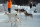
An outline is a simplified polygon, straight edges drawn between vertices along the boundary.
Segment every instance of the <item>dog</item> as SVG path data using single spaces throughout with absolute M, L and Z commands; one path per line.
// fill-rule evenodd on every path
M 25 16 L 31 16 L 33 19 L 33 15 L 28 13 L 27 12 L 26 10 L 22 9 L 15 9 L 15 11 L 19 12 L 17 11 L 22 12 L 24 12 Z M 17 15 L 17 14 L 16 13 L 16 15 Z

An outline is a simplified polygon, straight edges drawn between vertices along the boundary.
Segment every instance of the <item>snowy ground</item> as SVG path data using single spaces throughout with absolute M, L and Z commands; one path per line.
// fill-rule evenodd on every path
M 33 15 L 33 20 L 30 16 L 26 18 L 23 14 L 19 15 L 16 17 L 11 16 L 13 17 L 11 17 L 13 21 L 13 27 L 17 26 L 18 27 L 40 27 L 40 15 Z M 9 19 L 7 15 L 3 15 L 1 16 L 0 17 L 0 27 L 11 27 L 11 23 L 7 21 L 9 21 Z M 15 21 L 15 18 L 20 18 L 21 22 L 16 22 L 16 25 L 14 21 Z

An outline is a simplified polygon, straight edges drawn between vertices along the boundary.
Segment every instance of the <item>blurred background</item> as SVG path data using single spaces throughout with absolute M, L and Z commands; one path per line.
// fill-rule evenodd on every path
M 40 27 L 40 0 L 11 0 L 12 2 L 11 15 L 11 16 L 13 23 L 12 27 Z M 8 12 L 8 4 L 9 0 L 0 0 L 0 27 L 11 27 L 11 23 L 7 21 L 9 21 L 9 18 L 7 14 L 4 13 L 7 12 Z M 17 13 L 13 10 L 16 9 L 23 9 L 27 11 L 28 13 L 32 13 L 33 15 L 33 20 L 30 16 L 26 17 L 25 16 L 22 12 L 21 15 L 19 12 L 18 16 L 14 17 L 14 15 Z M 16 22 L 15 24 L 15 20 L 16 18 L 20 18 L 21 22 Z

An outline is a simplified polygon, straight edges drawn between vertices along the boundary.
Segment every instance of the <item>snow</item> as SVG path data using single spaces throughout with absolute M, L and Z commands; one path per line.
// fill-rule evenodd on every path
M 25 17 L 24 13 L 18 13 L 18 15 L 14 17 L 15 14 L 16 14 L 16 11 L 14 10 L 15 9 L 15 6 L 12 6 L 12 10 L 11 10 L 11 13 L 13 16 L 11 16 L 12 21 L 13 20 L 13 25 L 12 25 L 14 27 L 17 26 L 17 27 L 40 27 L 40 13 L 32 13 L 33 14 L 33 19 L 30 16 Z M 11 23 L 7 21 L 9 21 L 9 17 L 5 13 L 2 13 L 0 12 L 0 27 L 11 27 Z M 20 23 L 19 22 L 16 22 L 16 25 L 15 22 L 14 22 L 16 18 L 20 18 L 20 21 L 21 21 Z M 31 9 L 35 9 L 35 7 Z M 26 10 L 31 8 L 28 8 Z M 24 8 L 23 6 L 22 8 Z M 17 9 L 17 6 L 16 6 Z M 26 7 L 25 7 L 26 8 Z M 5 8 L 6 9 L 6 8 Z M 6 11 L 7 11 L 7 10 Z
M 3 4 L 0 4 L 0 6 L 3 6 Z

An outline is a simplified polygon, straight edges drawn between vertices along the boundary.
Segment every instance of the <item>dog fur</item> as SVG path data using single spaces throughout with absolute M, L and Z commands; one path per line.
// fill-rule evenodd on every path
M 26 10 L 22 9 L 15 9 L 15 11 L 20 12 L 24 12 Z

